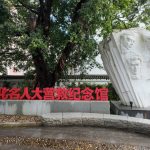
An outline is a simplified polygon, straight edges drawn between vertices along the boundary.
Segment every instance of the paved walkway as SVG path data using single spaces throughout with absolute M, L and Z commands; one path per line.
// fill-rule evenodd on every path
M 11 136 L 16 136 L 33 137 L 37 137 L 54 139 L 81 140 L 98 142 L 103 143 L 111 143 L 122 144 L 133 145 L 150 147 L 150 136 L 142 135 L 144 134 L 131 133 L 114 129 L 95 128 L 91 127 L 42 127 L 38 128 L 14 128 L 4 129 L 0 129 L 0 138 L 6 136 L 4 137 Z M 1 145 L 0 147 L 1 149 Z

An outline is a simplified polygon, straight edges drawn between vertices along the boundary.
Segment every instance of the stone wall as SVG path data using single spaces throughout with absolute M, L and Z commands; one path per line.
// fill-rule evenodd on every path
M 109 114 L 110 112 L 110 105 L 108 101 L 73 101 L 65 100 L 67 101 L 61 100 L 48 101 L 44 100 L 6 100 L 1 100 L 0 103 L 0 114 L 6 114 L 13 115 L 17 114 L 30 115 L 37 115 L 39 116 L 47 113 L 58 112 L 77 112 L 94 113 L 102 113 Z

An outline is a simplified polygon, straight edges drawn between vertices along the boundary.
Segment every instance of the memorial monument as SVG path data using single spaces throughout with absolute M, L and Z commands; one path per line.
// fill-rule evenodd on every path
M 121 103 L 126 106 L 131 106 L 132 103 L 134 107 L 141 108 L 146 108 L 150 107 L 150 31 L 149 31 L 145 29 L 136 28 L 132 28 L 130 29 L 113 32 L 111 36 L 103 41 L 99 46 L 101 55 L 104 65 L 105 68 L 113 84 L 115 89 L 119 96 L 121 100 Z

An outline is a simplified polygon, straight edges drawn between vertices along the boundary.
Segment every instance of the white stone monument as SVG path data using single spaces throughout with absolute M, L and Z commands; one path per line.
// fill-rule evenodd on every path
M 125 105 L 130 106 L 130 102 L 133 102 L 133 106 L 135 106 L 139 108 L 145 108 L 150 107 L 150 31 L 144 29 L 136 28 L 131 28 L 131 29 L 113 32 L 111 36 L 107 39 L 104 40 L 100 45 L 100 51 L 104 66 L 117 92 L 121 99 L 121 102 Z

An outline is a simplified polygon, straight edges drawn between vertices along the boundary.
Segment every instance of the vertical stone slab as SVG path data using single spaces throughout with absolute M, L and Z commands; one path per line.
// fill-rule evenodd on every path
M 17 106 L 17 109 L 16 114 L 23 115 L 23 101 L 21 100 L 16 100 L 15 102 Z
M 42 104 L 42 114 L 45 114 L 50 113 L 54 111 L 54 101 L 44 101 Z
M 112 34 L 109 38 L 104 40 L 100 45 L 100 51 L 102 59 L 104 63 L 104 66 L 113 84 L 116 91 L 121 99 L 122 104 L 129 106 L 130 106 L 131 102 L 135 107 L 144 108 L 150 107 L 150 89 L 149 91 L 150 83 L 150 49 L 150 31 L 144 29 L 136 28 L 132 28 L 130 29 L 119 31 L 119 30 L 112 33 Z
M 23 114 L 26 115 L 36 115 L 37 113 L 37 101 L 25 100 L 23 102 Z
M 43 100 L 39 100 L 35 103 L 37 103 L 36 106 L 37 104 L 37 108 L 36 115 L 38 115 L 39 116 L 43 114 L 43 109 L 44 101 Z
M 88 101 L 76 101 L 74 102 L 73 103 L 73 108 L 72 112 L 82 112 L 89 113 L 91 110 L 90 106 L 91 108 L 90 103 L 92 102 Z
M 100 102 L 95 101 L 91 101 L 91 113 L 99 113 L 106 114 L 110 114 L 110 105 L 109 101 L 98 101 Z
M 64 101 L 59 100 L 55 100 L 54 105 L 54 112 L 72 112 L 73 108 L 73 103 L 71 101 L 63 100 Z
M 5 101 L 1 100 L 0 103 L 0 114 L 5 114 Z
M 5 104 L 5 114 L 10 115 L 15 115 L 17 111 L 17 103 L 13 101 L 9 100 L 10 101 L 6 101 Z

